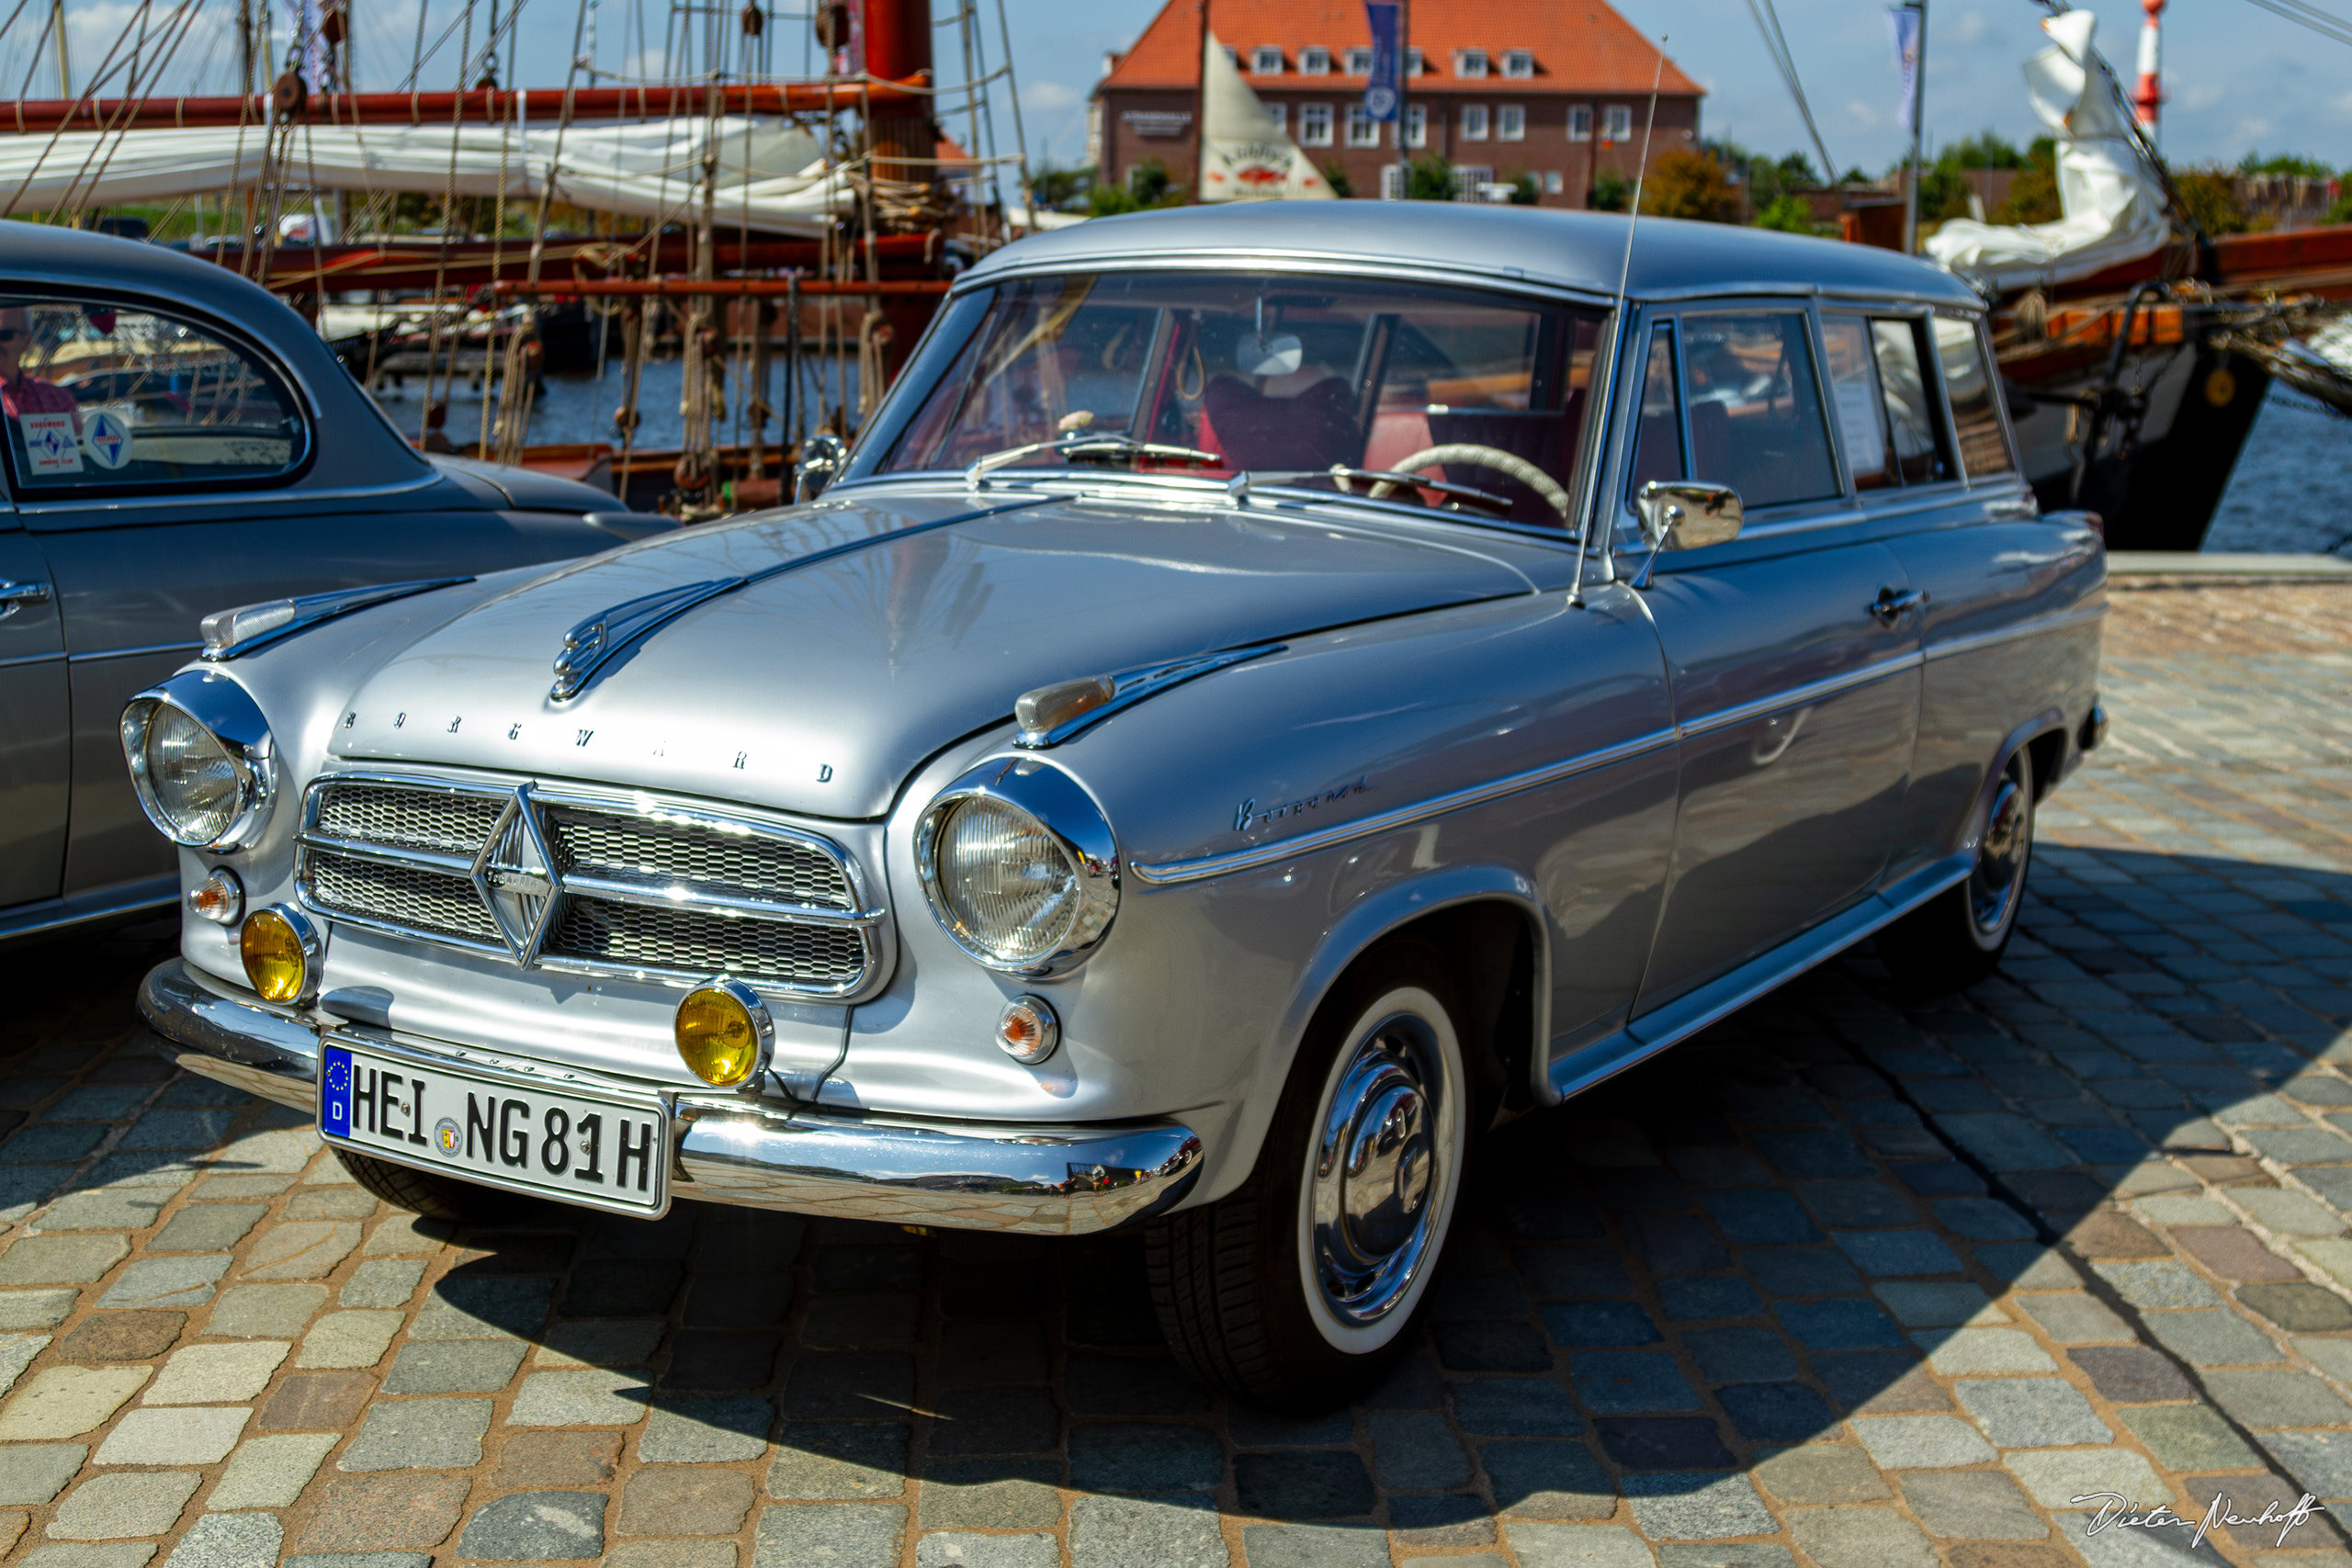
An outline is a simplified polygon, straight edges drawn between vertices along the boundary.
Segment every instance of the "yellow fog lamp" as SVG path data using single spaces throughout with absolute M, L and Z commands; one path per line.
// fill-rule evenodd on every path
M 705 982 L 687 993 L 676 1009 L 673 1026 L 676 1047 L 686 1068 L 703 1081 L 719 1089 L 753 1086 L 768 1064 L 774 1039 L 773 1020 L 764 1005 L 748 985 L 724 978 Z
M 280 905 L 261 909 L 245 920 L 239 936 L 240 953 L 248 979 L 256 993 L 266 1000 L 284 1003 L 306 1002 L 315 992 L 322 945 L 315 925 L 291 906 Z

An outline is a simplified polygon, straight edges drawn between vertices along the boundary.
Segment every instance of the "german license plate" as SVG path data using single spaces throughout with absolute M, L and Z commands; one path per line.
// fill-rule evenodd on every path
M 594 1206 L 660 1215 L 667 1208 L 667 1117 L 658 1100 L 633 1101 L 512 1083 L 340 1045 L 329 1045 L 322 1053 L 319 1122 L 322 1138 L 353 1150 L 488 1185 Z

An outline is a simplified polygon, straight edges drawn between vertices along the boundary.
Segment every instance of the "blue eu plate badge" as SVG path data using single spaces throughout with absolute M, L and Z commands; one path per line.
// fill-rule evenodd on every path
M 321 1129 L 324 1134 L 345 1137 L 352 1136 L 351 1110 L 351 1093 L 354 1073 L 349 1051 L 331 1046 L 325 1050 L 321 1099 Z

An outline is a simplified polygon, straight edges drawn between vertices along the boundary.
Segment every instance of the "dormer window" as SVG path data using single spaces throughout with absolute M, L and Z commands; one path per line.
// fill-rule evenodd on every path
M 1298 70 L 1301 74 L 1315 75 L 1323 75 L 1330 73 L 1330 54 L 1327 48 L 1320 46 L 1309 46 L 1300 51 Z
M 1534 62 L 1532 51 L 1523 50 L 1504 51 L 1501 62 L 1501 73 L 1504 77 L 1516 79 L 1532 78 L 1534 74 Z
M 1343 58 L 1345 73 L 1351 76 L 1368 76 L 1372 69 L 1372 51 L 1367 48 L 1350 48 Z
M 1454 58 L 1454 74 L 1463 79 L 1483 79 L 1488 75 L 1488 56 L 1484 50 L 1464 50 L 1456 51 Z
M 1425 62 L 1423 51 L 1418 48 L 1408 48 L 1407 51 L 1407 76 L 1418 78 L 1424 73 Z
M 1283 53 L 1279 47 L 1268 46 L 1258 46 L 1251 51 L 1250 73 L 1261 75 L 1279 75 L 1283 70 Z

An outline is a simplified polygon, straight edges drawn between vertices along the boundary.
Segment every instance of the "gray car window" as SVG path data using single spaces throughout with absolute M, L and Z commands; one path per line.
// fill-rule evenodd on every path
M 1809 347 L 1808 319 L 1800 311 L 1685 316 L 1681 326 L 1693 479 L 1731 486 L 1750 508 L 1830 499 L 1839 494 Z
M 1971 479 L 2011 472 L 2015 467 L 1993 398 L 1993 384 L 1974 321 L 1939 317 L 1932 322 L 1963 472 Z
M 0 297 L 0 411 L 12 483 L 25 499 L 225 480 L 248 485 L 287 476 L 301 462 L 308 446 L 304 422 L 284 383 L 252 354 L 192 322 L 147 310 L 66 300 Z

